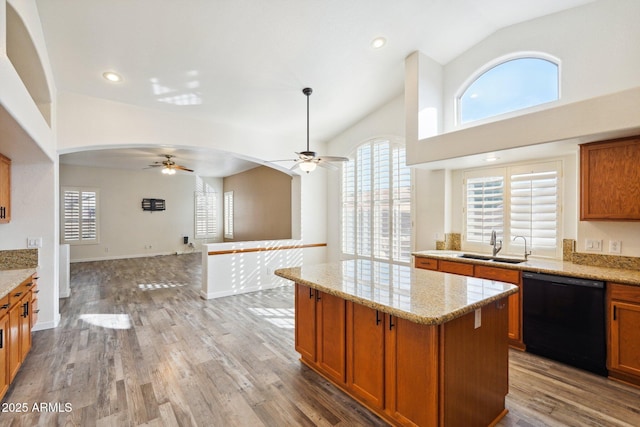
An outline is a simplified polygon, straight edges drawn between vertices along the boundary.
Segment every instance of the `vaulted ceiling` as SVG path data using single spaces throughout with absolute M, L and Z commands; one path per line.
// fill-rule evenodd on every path
M 443 65 L 500 28 L 587 3 L 594 0 L 321 0 L 110 0 L 37 0 L 38 7 L 57 89 L 200 118 L 266 132 L 291 135 L 299 131 L 302 149 L 305 125 L 305 100 L 300 90 L 306 86 L 312 87 L 312 138 L 318 141 L 328 140 L 380 106 L 402 93 L 404 80 L 404 58 L 418 49 Z M 115 71 L 123 77 L 121 83 L 111 84 L 101 76 L 106 71 Z M 376 37 L 385 37 L 386 45 L 376 50 L 370 45 Z

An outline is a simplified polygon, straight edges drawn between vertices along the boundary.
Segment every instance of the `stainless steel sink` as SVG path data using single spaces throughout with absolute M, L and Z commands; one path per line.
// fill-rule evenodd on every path
M 475 254 L 471 254 L 465 253 L 457 256 L 463 258 L 479 260 L 486 261 L 503 263 L 518 264 L 526 261 L 523 259 L 512 258 L 502 257 L 495 257 L 487 255 Z

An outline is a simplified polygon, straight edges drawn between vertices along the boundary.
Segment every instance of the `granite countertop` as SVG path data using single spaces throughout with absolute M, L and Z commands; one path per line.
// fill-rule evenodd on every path
M 12 290 L 36 272 L 36 268 L 25 268 L 27 269 L 4 270 L 0 270 L 0 298 L 2 298 L 8 294 Z
M 387 263 L 364 260 L 350 260 L 340 262 L 279 269 L 275 271 L 276 275 L 327 293 L 416 323 L 432 325 L 442 324 L 517 292 L 517 287 L 507 283 L 426 270 Z
M 428 250 L 426 251 L 418 251 L 411 254 L 417 257 L 422 257 L 449 260 L 464 263 L 483 265 L 489 265 L 495 267 L 540 273 L 556 274 L 589 279 L 606 281 L 638 286 L 640 286 L 640 271 L 636 270 L 619 268 L 601 267 L 578 264 L 566 261 L 547 259 L 530 258 L 525 262 L 514 264 L 480 260 L 458 257 L 465 252 L 459 251 L 437 250 Z

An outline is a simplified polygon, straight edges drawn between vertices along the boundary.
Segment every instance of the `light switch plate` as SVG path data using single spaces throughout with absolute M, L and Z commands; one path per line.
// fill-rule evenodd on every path
M 27 240 L 27 248 L 31 249 L 34 248 L 42 248 L 42 237 L 28 237 Z
M 602 240 L 590 239 L 586 239 L 585 242 L 585 251 L 601 252 L 602 250 Z

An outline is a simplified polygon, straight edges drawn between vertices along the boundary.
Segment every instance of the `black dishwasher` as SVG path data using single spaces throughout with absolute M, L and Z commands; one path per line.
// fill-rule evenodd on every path
M 592 280 L 527 272 L 523 272 L 523 338 L 527 351 L 602 375 L 607 375 L 606 362 L 605 300 L 605 291 L 604 282 Z

